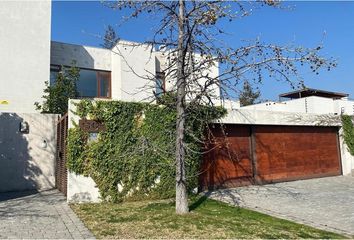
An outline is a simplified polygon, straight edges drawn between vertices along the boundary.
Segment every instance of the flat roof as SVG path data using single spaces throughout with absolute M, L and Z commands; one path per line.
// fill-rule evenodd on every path
M 327 98 L 338 99 L 349 96 L 349 94 L 343 93 L 334 92 L 316 89 L 306 88 L 304 89 L 298 90 L 286 93 L 280 94 L 279 97 L 282 98 L 293 98 L 291 99 L 302 98 L 312 96 L 316 96 L 323 97 Z

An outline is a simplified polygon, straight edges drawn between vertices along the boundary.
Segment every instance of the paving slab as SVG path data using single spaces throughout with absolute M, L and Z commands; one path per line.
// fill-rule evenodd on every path
M 216 190 L 212 192 L 206 193 L 211 198 L 232 204 L 261 212 L 274 216 L 313 226 L 322 229 L 343 234 L 354 237 L 354 177 L 344 176 L 331 177 L 297 181 L 264 185 L 250 186 L 237 188 Z
M 37 192 L 26 192 L 0 193 L 0 239 L 94 239 L 93 235 L 69 207 L 63 194 L 56 190 L 49 190 L 51 191 Z

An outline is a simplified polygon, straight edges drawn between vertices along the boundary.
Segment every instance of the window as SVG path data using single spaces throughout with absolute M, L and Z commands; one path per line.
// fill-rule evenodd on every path
M 79 97 L 100 98 L 111 98 L 111 73 L 109 72 L 93 70 L 85 69 L 80 69 L 80 75 L 79 79 L 76 84 L 76 89 Z M 55 81 L 60 70 L 60 66 L 51 65 L 50 72 L 50 85 L 54 84 Z
M 60 67 L 58 66 L 51 65 L 50 68 L 50 79 L 49 84 L 52 85 L 54 84 L 57 78 L 57 76 L 60 70 Z
M 111 82 L 110 73 L 108 72 L 97 72 L 98 88 L 98 97 L 102 97 L 109 98 L 111 97 Z
M 79 79 L 76 84 L 77 92 L 79 97 L 96 97 L 97 95 L 97 81 L 96 72 L 91 70 L 80 69 L 80 75 Z
M 93 70 L 81 69 L 80 71 L 80 75 L 79 80 L 77 83 L 77 88 L 78 96 L 81 97 L 89 97 L 110 98 L 111 96 L 111 85 L 110 72 L 97 71 Z
M 165 76 L 164 72 L 156 72 L 156 96 L 160 96 L 161 94 L 165 93 L 166 89 L 165 88 Z

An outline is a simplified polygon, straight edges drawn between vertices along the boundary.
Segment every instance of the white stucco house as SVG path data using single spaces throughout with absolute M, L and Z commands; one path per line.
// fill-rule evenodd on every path
M 207 168 L 207 174 L 201 178 L 205 186 L 222 183 L 222 187 L 235 186 L 233 181 L 246 177 L 251 179 L 256 178 L 253 174 L 254 168 L 246 170 L 249 172 L 239 173 L 251 166 L 258 166 L 258 178 L 263 178 L 267 182 L 285 181 L 317 177 L 341 175 L 351 175 L 354 168 L 354 158 L 349 153 L 343 139 L 340 118 L 341 114 L 353 115 L 353 101 L 349 99 L 347 94 L 314 89 L 303 89 L 279 95 L 283 99 L 289 99 L 277 102 L 268 102 L 241 107 L 238 101 L 215 99 L 215 103 L 225 106 L 228 110 L 228 115 L 220 121 L 232 131 L 246 132 L 247 134 L 241 137 L 230 134 L 227 138 L 234 144 L 234 149 L 243 152 L 254 152 L 254 156 L 248 156 L 245 161 L 254 162 L 237 167 L 233 165 L 225 165 L 225 159 L 217 153 L 213 154 L 215 165 Z M 88 97 L 95 100 L 104 99 L 131 101 L 152 101 L 155 93 L 171 89 L 173 85 L 173 79 L 165 79 L 163 70 L 165 66 L 165 59 L 162 51 L 152 49 L 147 46 L 127 41 L 119 41 L 113 49 L 105 49 L 51 41 L 51 77 L 55 78 L 56 72 L 60 71 L 60 66 L 70 66 L 73 60 L 80 69 L 80 79 L 78 85 L 79 98 Z M 67 179 L 67 201 L 78 202 L 85 201 L 96 202 L 100 201 L 100 195 L 95 183 L 91 178 L 68 172 Z M 72 125 L 71 120 L 78 122 L 79 118 L 74 113 L 75 106 L 71 100 L 69 107 L 69 129 Z M 156 82 L 152 82 L 143 77 L 147 72 L 156 74 Z M 240 145 L 246 139 L 254 144 L 239 149 Z M 218 72 L 218 65 L 209 71 L 217 76 Z M 315 145 L 311 139 L 319 139 Z M 216 96 L 219 89 L 214 89 Z M 287 143 L 294 146 L 286 147 Z M 326 152 L 320 149 L 327 149 Z M 257 164 L 255 158 L 257 154 Z
M 174 84 L 174 79 L 165 78 L 164 71 L 167 61 L 163 50 L 153 49 L 146 45 L 141 45 L 128 41 L 119 41 L 113 49 L 108 49 L 50 41 L 51 1 L 6 1 L 0 3 L 0 20 L 2 28 L 0 32 L 0 53 L 6 58 L 1 58 L 0 69 L 2 73 L 0 92 L 0 114 L 5 113 L 38 114 L 33 103 L 41 100 L 46 81 L 53 83 L 62 66 L 69 67 L 75 61 L 80 70 L 80 78 L 77 84 L 78 99 L 84 98 L 132 101 L 153 101 L 155 95 L 170 89 Z M 219 89 L 214 87 L 215 103 L 225 106 L 228 110 L 228 115 L 220 121 L 229 127 L 231 133 L 227 137 L 233 145 L 234 150 L 243 153 L 244 157 L 240 166 L 231 165 L 216 152 L 213 156 L 216 163 L 213 168 L 214 173 L 203 177 L 203 181 L 207 185 L 222 179 L 226 176 L 232 178 L 255 178 L 257 169 L 260 176 L 271 181 L 283 181 L 333 175 L 350 175 L 354 168 L 354 158 L 348 152 L 341 133 L 341 123 L 339 117 L 342 113 L 354 115 L 354 101 L 350 100 L 348 94 L 312 89 L 306 89 L 279 95 L 283 101 L 272 101 L 241 107 L 238 101 L 223 101 L 220 97 Z M 68 172 L 67 193 L 68 201 L 99 201 L 99 192 L 92 179 Z M 72 111 L 69 111 L 69 120 L 67 125 L 71 126 L 71 122 L 80 120 Z M 208 70 L 211 75 L 218 76 L 219 68 L 217 63 Z M 155 77 L 155 81 L 148 81 L 144 76 L 148 73 Z M 53 156 L 60 158 L 58 150 Z M 221 179 L 212 179 L 211 175 L 219 177 Z M 70 101 L 70 110 L 74 108 Z M 55 141 L 54 132 L 51 141 Z M 62 144 L 66 139 L 61 139 Z M 41 138 L 39 143 L 43 143 Z

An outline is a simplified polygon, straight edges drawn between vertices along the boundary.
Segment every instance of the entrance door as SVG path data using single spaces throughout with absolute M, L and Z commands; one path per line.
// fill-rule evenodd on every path
M 66 142 L 68 131 L 68 114 L 66 114 L 58 121 L 57 126 L 57 143 L 56 164 L 55 174 L 56 180 L 56 188 L 60 191 L 66 196 L 67 194 L 67 177 L 66 156 Z

